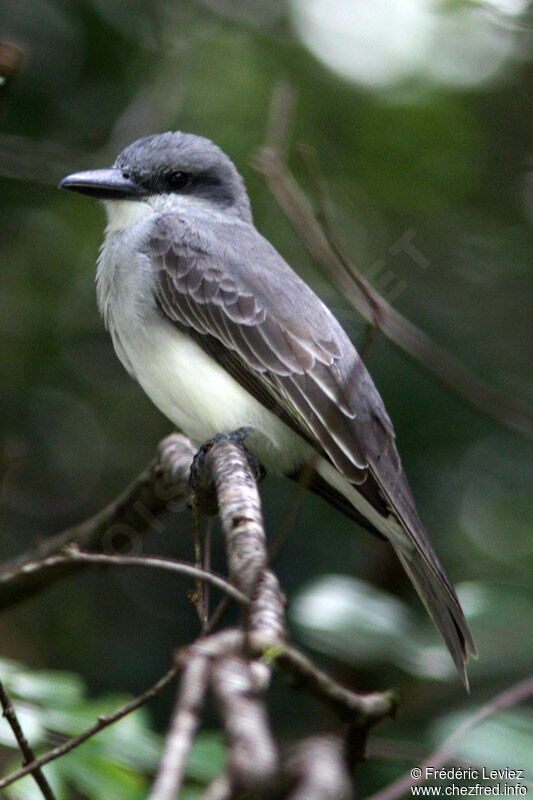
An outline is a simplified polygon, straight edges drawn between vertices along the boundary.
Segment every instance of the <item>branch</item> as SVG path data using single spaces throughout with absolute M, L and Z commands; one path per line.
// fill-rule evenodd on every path
M 205 458 L 205 469 L 209 479 L 206 485 L 212 485 L 215 489 L 221 523 L 226 543 L 228 566 L 230 579 L 249 597 L 257 583 L 259 575 L 267 567 L 266 542 L 260 500 L 256 484 L 243 447 L 229 437 L 225 437 L 211 445 Z
M 83 569 L 87 565 L 70 558 L 53 559 L 49 557 L 64 553 L 65 547 L 74 544 L 86 552 L 108 550 L 115 552 L 125 548 L 132 539 L 148 534 L 157 523 L 157 518 L 167 511 L 176 511 L 185 507 L 185 498 L 189 495 L 188 477 L 195 450 L 189 440 L 178 434 L 172 434 L 161 441 L 158 447 L 156 458 L 132 483 L 126 490 L 93 517 L 39 543 L 37 547 L 2 565 L 0 569 L 0 609 L 8 607 L 42 590 L 59 579 Z M 44 561 L 42 568 L 35 569 L 31 566 Z
M 246 652 L 220 657 L 213 665 L 211 677 L 212 687 L 226 732 L 230 754 L 227 774 L 217 788 L 225 788 L 227 780 L 233 791 L 261 792 L 271 785 L 279 769 L 279 758 L 277 748 L 269 728 L 266 710 L 262 697 L 269 684 L 271 665 L 261 661 L 265 648 L 278 645 L 284 638 L 284 603 L 277 579 L 268 568 L 267 547 L 260 499 L 255 479 L 242 440 L 248 431 L 240 431 L 230 436 L 220 437 L 207 449 L 204 466 L 205 474 L 201 482 L 205 492 L 211 486 L 215 493 L 225 540 L 230 580 L 251 599 L 245 623 Z
M 342 720 L 350 722 L 352 725 L 364 727 L 379 721 L 385 717 L 394 713 L 399 701 L 398 694 L 392 690 L 381 692 L 370 693 L 365 695 L 357 694 L 343 687 L 315 665 L 311 660 L 296 648 L 287 645 L 281 647 L 277 653 L 273 652 L 273 657 L 277 666 L 286 671 L 297 679 L 299 685 L 312 695 L 319 698 L 335 712 Z
M 194 566 L 159 558 L 100 554 L 81 552 L 76 542 L 65 545 L 65 533 L 53 540 L 60 541 L 64 551 L 18 568 L 10 577 L 16 584 L 25 569 L 28 576 L 69 566 L 145 566 L 169 570 L 211 582 L 247 608 L 242 628 L 201 636 L 195 644 L 180 651 L 172 667 L 155 686 L 113 714 L 99 719 L 93 726 L 0 781 L 0 789 L 65 754 L 158 694 L 182 670 L 183 677 L 150 800 L 169 800 L 178 794 L 185 774 L 186 761 L 195 736 L 208 689 L 213 691 L 228 740 L 230 766 L 210 787 L 206 797 L 231 797 L 240 792 L 277 791 L 287 779 L 268 721 L 264 697 L 274 665 L 289 673 L 302 687 L 332 708 L 349 725 L 347 742 L 336 750 L 342 755 L 333 765 L 332 747 L 326 748 L 332 773 L 340 777 L 353 762 L 353 739 L 358 741 L 357 759 L 364 748 L 369 728 L 396 707 L 393 693 L 359 696 L 336 683 L 304 656 L 285 642 L 284 601 L 277 579 L 267 566 L 266 540 L 260 500 L 248 453 L 241 444 L 246 432 L 219 436 L 202 448 L 194 470 L 201 490 L 192 497 L 196 510 L 219 508 L 226 545 L 231 583 Z M 186 494 L 185 482 L 192 460 L 192 445 L 180 436 L 166 438 L 159 449 L 158 467 L 150 471 L 153 483 L 162 478 L 163 493 L 152 486 L 151 491 L 166 510 Z M 132 497 L 131 490 L 93 519 L 100 519 L 100 526 L 86 523 L 82 527 L 90 544 L 96 544 L 111 516 L 126 512 Z M 313 791 L 318 800 L 329 800 L 328 787 L 312 775 L 313 758 L 291 779 L 291 791 Z
M 411 787 L 418 783 L 425 783 L 426 768 L 430 767 L 437 769 L 446 764 L 454 754 L 455 749 L 460 742 L 472 728 L 497 712 L 522 702 L 533 694 L 533 678 L 529 678 L 512 686 L 489 701 L 454 730 L 433 753 L 420 763 L 419 768 L 421 777 L 417 780 L 412 775 L 413 770 L 400 778 L 382 790 L 368 797 L 367 800 L 395 800 L 408 792 Z
M 486 414 L 502 425 L 529 437 L 533 437 L 533 409 L 528 404 L 511 398 L 476 375 L 456 357 L 438 345 L 424 332 L 396 311 L 341 252 L 328 227 L 324 230 L 317 220 L 307 199 L 287 166 L 284 156 L 286 144 L 282 139 L 289 127 L 287 119 L 292 113 L 290 100 L 285 97 L 278 110 L 273 112 L 278 124 L 271 123 L 270 130 L 276 131 L 254 158 L 255 169 L 264 176 L 269 187 L 281 208 L 299 235 L 311 256 L 325 270 L 336 285 L 368 323 L 375 325 L 393 342 L 447 387 L 454 391 L 476 409 Z
M 244 637 L 240 647 L 230 653 L 219 652 L 213 656 L 209 680 L 226 733 L 229 750 L 229 764 L 225 771 L 213 781 L 204 796 L 210 800 L 234 797 L 240 793 L 263 794 L 267 790 L 274 793 L 289 781 L 295 797 L 311 796 L 325 800 L 331 796 L 331 787 L 347 787 L 349 765 L 355 762 L 353 740 L 358 740 L 357 760 L 361 757 L 369 728 L 395 708 L 396 699 L 393 693 L 359 696 L 342 687 L 313 665 L 309 659 L 285 643 L 284 604 L 277 580 L 267 566 L 268 559 L 261 507 L 255 479 L 242 443 L 242 431 L 228 436 L 219 436 L 202 448 L 203 459 L 195 461 L 194 474 L 197 507 L 205 507 L 210 514 L 218 506 L 225 539 L 231 581 L 248 594 L 250 601 L 244 625 Z M 349 725 L 347 743 L 334 746 L 322 742 L 322 763 L 329 776 L 325 781 L 321 770 L 313 769 L 314 759 L 302 757 L 307 747 L 302 744 L 299 772 L 282 769 L 277 747 L 269 727 L 263 695 L 269 683 L 272 666 L 279 667 L 297 679 L 297 683 L 336 711 Z M 179 790 L 183 768 L 160 767 L 175 796 Z M 191 726 L 180 725 L 178 704 L 172 730 L 188 730 Z M 168 800 L 172 795 L 168 794 L 154 794 L 151 800 Z M 177 751 L 183 752 L 184 735 L 178 737 Z M 172 752 L 172 733 L 164 752 Z M 207 636 L 202 642 L 209 644 L 213 637 Z
M 343 743 L 339 737 L 331 736 L 318 736 L 305 739 L 292 749 L 284 766 L 285 778 L 289 784 L 296 783 L 296 787 L 287 796 L 287 800 L 350 800 L 354 797 L 351 778 L 347 766 Z
M 227 771 L 232 789 L 232 794 L 249 793 L 263 795 L 276 779 L 279 767 L 278 749 L 271 733 L 265 705 L 261 697 L 266 687 L 261 675 L 255 675 L 254 663 L 242 656 L 235 655 L 221 658 L 213 665 L 212 680 L 213 691 L 224 726 L 229 750 L 229 762 Z
M 11 728 L 24 758 L 23 764 L 35 761 L 35 755 L 24 734 L 14 708 L 2 682 L 0 680 L 0 700 L 3 710 L 3 714 Z M 40 768 L 33 769 L 33 777 L 43 796 L 47 800 L 56 800 L 55 796 L 45 776 Z
M 231 780 L 227 771 L 223 771 L 212 781 L 205 792 L 201 795 L 201 800 L 231 800 L 232 794 Z
M 249 598 L 219 575 L 187 563 L 153 556 L 127 556 L 89 553 L 78 550 L 76 545 L 71 544 L 66 547 L 63 554 L 59 554 L 33 563 L 29 563 L 20 568 L 20 571 L 26 574 L 50 569 L 68 563 L 94 565 L 104 567 L 116 566 L 123 567 L 147 567 L 172 572 L 209 583 L 224 592 L 227 596 L 244 605 L 249 605 Z M 14 572 L 10 580 L 18 581 L 18 573 Z
M 247 622 L 248 645 L 259 653 L 272 644 L 278 644 L 284 638 L 284 602 L 277 579 L 268 568 L 267 545 L 260 500 L 256 482 L 243 447 L 228 437 L 213 445 L 206 456 L 206 470 L 211 473 L 217 497 L 222 528 L 225 537 L 230 581 L 251 599 Z
M 183 781 L 188 758 L 199 723 L 199 719 L 211 677 L 211 663 L 214 658 L 223 656 L 235 651 L 242 645 L 243 637 L 239 631 L 231 629 L 198 641 L 188 649 L 189 658 L 184 667 L 182 682 L 171 718 L 171 723 L 158 769 L 148 800 L 174 800 L 178 795 Z

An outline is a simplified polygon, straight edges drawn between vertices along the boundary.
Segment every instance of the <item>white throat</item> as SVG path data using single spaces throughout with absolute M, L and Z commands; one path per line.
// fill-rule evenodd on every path
M 195 209 L 201 209 L 204 213 L 216 214 L 221 213 L 210 200 L 193 196 L 177 194 L 158 194 L 146 196 L 146 198 L 134 200 L 110 200 L 104 201 L 108 222 L 105 233 L 109 235 L 121 233 L 126 229 L 153 214 L 158 213 L 173 213 L 190 212 Z
M 147 201 L 136 200 L 134 201 L 120 200 L 104 201 L 108 223 L 105 231 L 106 235 L 112 235 L 120 233 L 129 227 L 152 214 L 153 210 L 151 204 Z

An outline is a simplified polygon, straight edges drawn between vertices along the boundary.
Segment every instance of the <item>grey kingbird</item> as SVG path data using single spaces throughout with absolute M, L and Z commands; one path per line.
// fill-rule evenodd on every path
M 309 487 L 360 524 L 389 540 L 445 641 L 465 684 L 468 652 L 475 654 L 475 646 L 456 595 L 421 523 L 397 451 L 393 427 L 380 396 L 359 355 L 336 318 L 255 227 L 244 182 L 231 160 L 211 140 L 180 132 L 169 132 L 137 140 L 120 154 L 112 168 L 76 173 L 65 178 L 59 186 L 104 200 L 108 222 L 97 268 L 97 301 L 120 361 L 162 412 L 197 444 L 243 427 L 253 428 L 246 445 L 268 470 L 295 478 L 312 465 Z

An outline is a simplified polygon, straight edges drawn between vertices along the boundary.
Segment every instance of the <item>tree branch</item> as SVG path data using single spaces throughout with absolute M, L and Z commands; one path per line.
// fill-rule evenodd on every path
M 177 796 L 184 777 L 188 758 L 199 723 L 199 719 L 208 686 L 209 674 L 209 661 L 206 654 L 198 651 L 192 651 L 189 659 L 185 666 L 163 752 L 156 777 L 148 800 L 173 800 Z
M 291 749 L 284 765 L 285 778 L 288 784 L 295 784 L 294 789 L 287 794 L 287 800 L 350 800 L 354 797 L 351 777 L 346 762 L 346 756 L 342 739 L 335 736 L 319 736 L 307 738 Z
M 249 647 L 261 654 L 268 646 L 279 643 L 284 637 L 284 602 L 277 579 L 268 568 L 267 545 L 260 500 L 256 482 L 243 447 L 227 437 L 212 446 L 206 457 L 206 470 L 211 473 L 217 497 L 222 529 L 225 537 L 230 581 L 251 599 L 246 626 Z
M 343 687 L 316 666 L 308 657 L 292 646 L 288 645 L 280 647 L 278 652 L 273 652 L 272 657 L 275 661 L 276 665 L 296 678 L 300 686 L 311 695 L 319 698 L 327 705 L 343 720 L 355 725 L 363 726 L 367 724 L 376 722 L 393 713 L 398 705 L 399 699 L 398 694 L 393 690 L 371 693 L 365 695 L 357 694 Z
M 254 669 L 254 662 L 242 655 L 228 656 L 217 659 L 213 666 L 212 677 L 212 688 L 224 726 L 229 750 L 229 762 L 227 770 L 232 788 L 232 793 L 238 794 L 242 792 L 262 795 L 276 781 L 279 765 L 278 750 L 270 729 L 265 704 L 261 698 L 267 686 L 261 675 L 257 675 Z
M 362 752 L 369 728 L 396 707 L 393 693 L 359 696 L 336 683 L 285 641 L 284 600 L 276 577 L 268 567 L 266 540 L 259 493 L 241 435 L 220 436 L 202 448 L 200 491 L 191 499 L 197 510 L 219 508 L 226 545 L 231 583 L 191 565 L 158 558 L 81 552 L 71 530 L 53 539 L 52 551 L 59 541 L 65 550 L 30 563 L 27 554 L 9 579 L 19 585 L 21 572 L 28 576 L 65 567 L 68 561 L 77 568 L 88 564 L 125 567 L 142 566 L 168 570 L 210 582 L 247 607 L 242 628 L 201 636 L 195 644 L 181 650 L 172 668 L 155 686 L 113 714 L 102 718 L 81 735 L 73 738 L 0 781 L 0 789 L 61 756 L 157 695 L 182 669 L 184 674 L 150 800 L 170 800 L 179 790 L 208 689 L 213 692 L 228 739 L 229 769 L 210 786 L 207 797 L 231 797 L 240 790 L 253 793 L 282 786 L 286 778 L 275 741 L 270 731 L 264 697 L 274 665 L 291 675 L 303 689 L 331 707 L 348 726 L 349 736 L 332 774 L 339 775 L 353 762 L 350 738 L 355 730 Z M 156 467 L 149 470 L 153 481 L 161 480 L 164 491 L 153 486 L 150 493 L 166 511 L 187 494 L 186 477 L 191 467 L 193 448 L 183 437 L 175 436 L 162 441 Z M 84 541 L 96 547 L 112 518 L 126 513 L 138 488 L 130 489 L 116 502 L 82 526 Z M 299 785 L 315 787 L 317 799 L 328 800 L 328 789 L 311 775 L 312 758 L 307 769 L 292 778 L 294 792 Z M 4 587 L 11 585 L 4 572 Z M 147 518 L 136 507 L 138 517 Z M 149 480 L 143 473 L 142 484 Z
M 142 556 L 127 556 L 89 553 L 79 550 L 76 545 L 70 544 L 65 548 L 64 552 L 33 563 L 28 563 L 19 569 L 25 573 L 36 573 L 40 570 L 47 570 L 70 562 L 105 567 L 117 566 L 122 567 L 141 567 L 173 572 L 193 579 L 209 583 L 224 592 L 227 596 L 243 605 L 249 605 L 249 598 L 233 586 L 225 579 L 216 574 L 188 563 L 146 555 Z M 16 582 L 19 574 L 15 571 L 10 579 Z
M 269 684 L 272 667 L 278 666 L 297 678 L 299 685 L 325 702 L 349 723 L 349 732 L 357 729 L 362 751 L 369 727 L 394 709 L 396 700 L 393 693 L 358 696 L 340 686 L 312 664 L 310 660 L 285 643 L 284 601 L 276 578 L 267 566 L 268 558 L 259 494 L 241 436 L 219 436 L 203 447 L 194 467 L 195 505 L 198 510 L 205 508 L 210 514 L 218 506 L 225 540 L 231 582 L 249 595 L 249 605 L 244 624 L 244 637 L 239 645 L 230 652 L 214 647 L 218 635 L 205 636 L 195 647 L 209 647 L 211 655 L 211 667 L 197 665 L 202 678 L 186 691 L 176 705 L 157 779 L 150 800 L 168 800 L 178 794 L 183 776 L 183 754 L 190 749 L 192 732 L 198 725 L 198 697 L 205 694 L 207 683 L 212 689 L 226 733 L 229 751 L 229 766 L 208 788 L 205 798 L 230 798 L 242 792 L 253 794 L 275 793 L 287 780 L 274 739 L 270 731 L 263 696 Z M 354 748 L 348 748 L 349 741 L 336 749 L 323 743 L 323 763 L 327 763 L 331 779 L 321 783 L 317 771 L 312 769 L 313 759 L 303 759 L 297 776 L 291 773 L 297 798 L 313 787 L 313 797 L 327 799 L 332 786 L 345 785 Z

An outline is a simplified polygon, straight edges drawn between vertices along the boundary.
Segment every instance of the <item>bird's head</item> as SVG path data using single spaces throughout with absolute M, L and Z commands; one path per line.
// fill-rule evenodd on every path
M 62 180 L 59 187 L 79 192 L 106 201 L 109 214 L 117 202 L 139 202 L 155 208 L 179 209 L 190 203 L 233 212 L 250 222 L 251 218 L 250 206 L 243 180 L 232 162 L 223 151 L 209 140 L 195 135 L 178 132 L 167 132 L 138 139 L 122 151 L 111 168 L 94 170 L 72 174 Z

